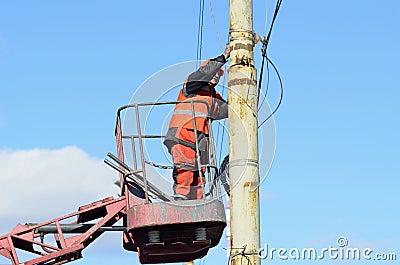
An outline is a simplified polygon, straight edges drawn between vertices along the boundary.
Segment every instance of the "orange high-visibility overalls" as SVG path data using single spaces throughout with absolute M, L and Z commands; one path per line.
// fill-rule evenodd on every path
M 198 161 L 196 161 L 196 132 L 197 134 L 197 142 L 199 149 L 201 165 L 208 164 L 208 145 L 209 123 L 210 119 L 219 119 L 227 117 L 227 103 L 224 101 L 219 93 L 215 91 L 214 85 L 209 82 L 215 74 L 225 62 L 225 57 L 222 62 L 217 58 L 213 61 L 209 61 L 201 66 L 199 70 L 191 74 L 185 82 L 178 96 L 176 105 L 169 125 L 169 129 L 164 143 L 168 148 L 172 156 L 174 164 L 173 176 L 174 182 L 174 193 L 178 195 L 182 195 L 189 199 L 201 199 L 203 191 L 202 186 L 205 182 L 204 174 L 207 168 L 203 167 L 199 168 Z M 194 83 L 199 87 L 189 93 L 185 94 L 187 87 L 191 85 L 190 82 Z M 192 80 L 195 74 L 198 79 Z M 221 105 L 226 105 L 222 109 Z

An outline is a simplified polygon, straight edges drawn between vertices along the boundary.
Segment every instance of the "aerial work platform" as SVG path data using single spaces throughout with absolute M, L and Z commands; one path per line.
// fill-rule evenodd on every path
M 216 163 L 214 148 L 210 148 L 210 163 L 206 165 L 199 164 L 198 168 L 206 168 L 209 186 L 207 190 L 203 186 L 203 200 L 191 200 L 177 201 L 160 190 L 146 179 L 146 165 L 158 166 L 148 162 L 141 151 L 145 140 L 162 139 L 164 136 L 142 134 L 140 108 L 174 105 L 179 102 L 159 102 L 128 105 L 119 109 L 117 119 L 116 136 L 117 134 L 118 158 L 109 155 L 119 166 L 119 172 L 123 175 L 128 177 L 127 187 L 132 200 L 137 201 L 127 207 L 126 224 L 129 236 L 125 237 L 124 249 L 138 251 L 140 263 L 188 262 L 205 256 L 210 248 L 216 246 L 219 242 L 226 224 L 225 210 L 221 197 L 221 192 Z M 136 123 L 136 135 L 127 135 L 123 133 L 120 117 L 120 111 L 132 109 L 135 111 L 130 116 L 135 117 Z M 123 155 L 131 152 L 133 169 L 121 161 L 127 162 Z M 210 123 L 210 144 L 213 145 L 211 122 Z M 127 146 L 130 151 L 121 152 Z M 195 122 L 195 116 L 193 112 L 193 119 Z M 140 196 L 132 196 L 133 193 Z M 139 184 L 139 188 L 134 184 Z
M 119 172 L 120 197 L 116 198 L 110 197 L 79 207 L 76 212 L 38 224 L 32 224 L 18 225 L 9 233 L 0 237 L 0 255 L 8 259 L 14 265 L 22 263 L 26 265 L 41 264 L 51 265 L 67 263 L 82 258 L 82 251 L 103 233 L 108 231 L 123 232 L 123 248 L 129 251 L 137 252 L 140 263 L 150 264 L 178 262 L 188 262 L 205 256 L 212 247 L 216 246 L 219 242 L 226 224 L 224 207 L 221 197 L 221 191 L 213 148 L 210 148 L 210 162 L 206 165 L 199 164 L 199 168 L 206 168 L 206 175 L 209 187 L 203 187 L 203 199 L 177 201 L 148 179 L 146 167 L 153 167 L 157 165 L 147 160 L 143 152 L 144 140 L 161 139 L 165 136 L 146 135 L 142 132 L 140 120 L 140 108 L 144 106 L 174 105 L 178 102 L 157 103 L 134 104 L 121 107 L 117 113 L 116 136 L 118 157 L 108 153 L 109 160 L 104 160 L 107 164 Z M 133 108 L 136 119 L 137 134 L 129 135 L 124 133 L 121 123 L 121 112 Z M 28 260 L 22 261 L 21 250 L 31 253 L 35 257 Z M 129 157 L 134 160 L 129 162 L 125 158 L 128 150 L 124 151 L 124 147 L 130 149 Z M 210 143 L 214 144 L 210 133 Z M 172 166 L 164 166 L 165 170 Z M 118 221 L 123 225 L 117 225 Z

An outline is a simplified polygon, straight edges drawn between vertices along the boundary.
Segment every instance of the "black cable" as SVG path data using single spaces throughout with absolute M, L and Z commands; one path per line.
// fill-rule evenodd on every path
M 261 87 L 263 76 L 264 66 L 266 55 L 266 43 L 263 42 L 262 51 L 262 63 L 261 67 L 259 80 L 258 85 L 257 103 L 259 104 L 259 100 L 261 92 Z M 259 112 L 260 108 L 260 106 L 258 109 Z M 268 85 L 267 88 L 268 90 Z M 268 62 L 267 63 L 268 65 Z
M 258 95 L 260 95 L 262 80 L 264 65 L 265 58 L 267 58 L 268 60 L 267 54 L 267 50 L 270 38 L 275 21 L 277 16 L 279 12 L 280 7 L 282 2 L 282 0 L 278 0 L 276 4 L 276 5 L 273 17 L 269 31 L 267 37 L 264 37 L 264 40 L 262 40 L 263 45 L 262 48 L 262 57 L 263 57 L 262 61 L 262 65 L 260 73 L 259 83 L 258 92 L 259 92 Z M 267 85 L 266 92 L 268 91 L 268 87 Z
M 197 45 L 197 49 L 196 68 L 200 67 L 199 66 L 199 63 L 201 59 L 202 53 L 202 44 L 203 30 L 204 12 L 204 0 L 200 0 L 199 14 L 198 23 Z
M 201 60 L 202 56 L 202 48 L 203 32 L 204 16 L 204 0 L 200 1 L 202 2 L 201 13 L 201 23 L 200 34 L 200 38 L 199 55 L 199 60 Z
M 265 95 L 262 100 L 261 104 L 259 104 L 258 110 L 259 112 L 266 99 L 266 95 L 267 95 L 269 89 L 270 79 L 270 72 L 269 63 L 267 59 L 266 69 L 267 71 L 267 81 Z M 258 96 L 260 96 L 261 87 L 260 83 L 261 84 L 262 75 L 260 75 L 260 79 L 261 77 L 259 84 L 260 85 L 259 92 Z
M 266 44 L 267 47 L 268 45 L 272 31 L 276 18 L 279 12 L 280 7 L 283 0 L 278 0 L 276 4 L 274 14 L 272 19 L 271 24 L 267 37 L 265 38 Z
M 222 150 L 224 141 L 225 133 L 225 128 L 226 120 L 228 119 L 224 119 L 223 124 L 224 125 L 219 124 L 217 137 L 217 141 L 218 143 L 219 135 L 219 131 L 221 127 L 223 128 L 222 134 L 219 151 L 219 155 L 218 162 L 222 163 L 221 162 Z M 226 77 L 228 73 L 226 64 L 224 67 L 225 72 L 223 80 L 223 86 L 222 95 L 221 95 L 224 99 L 225 88 L 229 87 L 227 86 L 226 85 Z M 230 35 L 228 32 L 227 39 L 227 43 L 229 43 Z
M 217 139 L 216 143 L 219 143 L 220 147 L 218 162 L 221 162 L 222 148 L 223 145 L 222 144 L 224 140 L 224 138 L 225 130 L 224 130 L 226 119 L 224 119 L 222 126 L 220 121 L 218 125 L 217 135 Z M 226 79 L 226 75 L 228 74 L 224 74 L 223 81 L 221 97 L 224 98 Z M 220 129 L 221 127 L 223 128 L 221 142 L 219 142 L 220 133 Z M 226 71 L 226 66 L 225 68 L 225 73 Z
M 278 70 L 271 60 L 268 58 L 267 57 L 268 62 L 272 65 L 278 77 L 280 84 L 280 90 L 281 92 L 280 99 L 277 105 L 272 113 L 258 125 L 258 129 L 259 128 L 269 119 L 274 115 L 279 108 L 282 102 L 283 96 L 283 85 L 281 77 Z
M 277 69 L 270 59 L 268 58 L 267 54 L 267 50 L 269 42 L 274 25 L 276 19 L 280 9 L 281 4 L 283 0 L 277 0 L 273 17 L 271 23 L 271 24 L 267 37 L 265 37 L 262 41 L 263 45 L 262 48 L 262 63 L 259 80 L 258 89 L 258 100 L 257 102 L 259 103 L 259 97 L 260 99 L 262 80 L 263 76 L 265 59 L 267 59 L 267 64 L 268 80 L 266 88 L 265 95 L 261 104 L 259 104 L 258 110 L 259 111 L 267 96 L 268 91 L 269 87 L 270 78 L 269 73 L 269 68 L 268 64 L 271 63 L 279 79 L 281 88 L 281 96 L 278 104 L 274 111 L 265 119 L 261 122 L 258 128 L 264 124 L 277 110 L 281 104 L 283 96 L 283 86 L 281 78 L 279 73 Z

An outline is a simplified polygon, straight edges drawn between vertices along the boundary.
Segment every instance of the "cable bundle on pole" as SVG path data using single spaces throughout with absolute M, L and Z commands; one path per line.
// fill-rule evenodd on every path
M 271 35 L 274 24 L 280 9 L 281 4 L 283 0 L 278 0 L 276 4 L 274 13 L 269 31 L 266 37 L 265 37 L 261 40 L 263 44 L 262 49 L 262 63 L 259 80 L 258 89 L 258 98 L 259 96 L 260 97 L 262 81 L 265 61 L 266 58 L 267 62 L 267 66 L 268 78 L 267 85 L 265 93 L 265 96 L 260 105 L 259 103 L 258 111 L 260 110 L 263 103 L 267 95 L 269 84 L 269 65 L 270 63 L 273 67 L 276 73 L 280 83 L 280 99 L 277 105 L 270 115 L 267 116 L 263 121 L 259 123 L 258 127 L 260 127 L 274 115 L 279 108 L 282 102 L 283 96 L 283 84 L 278 70 L 271 60 L 268 58 L 267 54 L 267 50 Z M 259 102 L 259 98 L 258 99 Z

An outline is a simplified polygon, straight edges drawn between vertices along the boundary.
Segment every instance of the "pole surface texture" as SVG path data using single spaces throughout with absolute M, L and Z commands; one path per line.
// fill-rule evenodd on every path
M 231 190 L 230 194 L 231 238 L 231 264 L 236 265 L 250 264 L 255 265 L 261 264 L 258 254 L 260 248 L 259 221 L 259 201 L 258 148 L 257 107 L 257 89 L 256 72 L 253 59 L 253 50 L 254 46 L 252 0 L 230 0 L 230 42 L 233 47 L 230 57 L 231 58 L 228 81 L 229 91 L 228 99 L 229 103 L 229 125 L 230 183 Z

